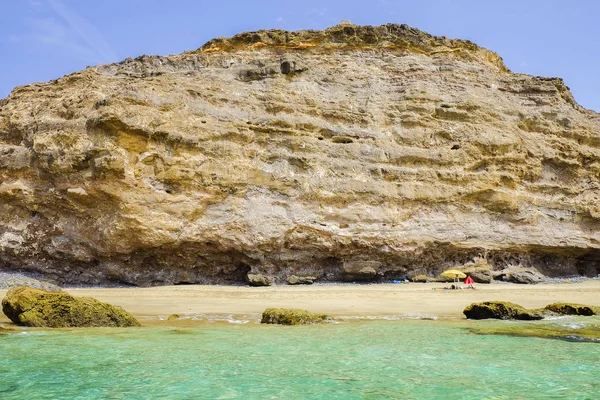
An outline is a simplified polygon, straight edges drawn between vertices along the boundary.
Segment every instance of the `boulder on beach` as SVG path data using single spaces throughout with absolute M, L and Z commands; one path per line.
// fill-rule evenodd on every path
M 309 285 L 314 283 L 314 282 L 317 278 L 313 276 L 302 276 L 292 275 L 287 278 L 287 283 L 291 285 Z
M 505 279 L 510 282 L 522 284 L 535 284 L 540 283 L 547 279 L 544 275 L 534 268 L 526 268 L 520 267 L 512 268 L 512 267 L 505 270 Z
M 494 277 L 494 272 L 492 267 L 488 264 L 486 260 L 481 258 L 476 258 L 473 263 L 469 263 L 457 268 L 473 279 L 477 283 L 491 283 Z
M 382 264 L 376 261 L 350 261 L 343 264 L 343 280 L 347 282 L 372 282 L 377 280 L 381 277 L 378 271 Z
M 55 292 L 58 292 L 62 290 L 59 286 L 47 280 L 33 278 L 33 277 L 21 273 L 15 272 L 0 272 L 0 289 L 9 289 L 13 287 L 20 286 L 25 286 L 42 289 Z
M 40 289 L 28 287 L 14 287 L 8 291 L 2 302 L 2 309 L 5 315 L 13 322 L 18 325 L 34 327 L 49 327 L 53 328 L 68 327 L 125 327 L 140 326 L 139 322 L 130 314 L 120 307 L 111 305 L 88 297 L 81 297 L 77 298 L 65 292 L 52 292 Z
M 265 286 L 271 286 L 272 282 L 272 280 L 268 277 L 261 274 L 249 274 L 251 273 L 247 274 L 247 281 L 250 286 L 256 286 L 254 287 Z
M 543 314 L 535 310 L 529 310 L 515 303 L 498 301 L 485 301 L 487 302 L 473 303 L 465 308 L 463 312 L 468 319 L 501 319 L 506 320 L 510 319 L 523 320 L 538 320 L 543 319 Z
M 543 310 L 549 311 L 553 313 L 564 315 L 576 315 L 585 316 L 600 315 L 600 307 L 596 306 L 589 306 L 580 304 L 570 303 L 562 303 L 558 302 L 547 305 Z
M 423 274 L 419 274 L 412 277 L 411 280 L 414 282 L 421 283 L 425 283 L 430 281 L 430 279 L 427 275 Z
M 261 323 L 266 324 L 297 325 L 320 323 L 330 319 L 330 317 L 326 315 L 321 315 L 310 312 L 306 310 L 289 308 L 291 309 L 281 308 L 267 308 L 262 314 Z

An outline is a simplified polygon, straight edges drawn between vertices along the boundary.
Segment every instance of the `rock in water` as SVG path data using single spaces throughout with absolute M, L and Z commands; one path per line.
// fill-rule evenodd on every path
M 181 316 L 178 314 L 174 314 L 170 315 L 167 319 L 167 321 L 175 321 L 181 319 Z
M 84 297 L 77 298 L 63 292 L 53 292 L 27 287 L 14 287 L 8 291 L 2 302 L 2 309 L 5 315 L 13 322 L 18 325 L 34 327 L 49 327 L 53 328 L 68 327 L 125 327 L 140 326 L 139 322 L 130 314 L 119 307 L 98 301 L 92 298 Z
M 465 308 L 463 312 L 468 319 L 501 319 L 505 320 L 509 319 L 524 320 L 538 320 L 543 319 L 543 315 L 536 310 L 529 310 L 515 303 L 496 301 L 485 301 L 487 302 L 474 303 Z
M 544 310 L 549 311 L 553 313 L 564 315 L 576 315 L 585 316 L 600 315 L 600 306 L 589 306 L 580 304 L 570 303 L 553 303 L 544 307 Z
M 330 317 L 326 315 L 319 315 L 305 310 L 299 309 L 269 308 L 262 313 L 261 323 L 266 324 L 296 325 L 301 325 L 319 323 L 330 319 Z
M 14 330 L 8 328 L 0 327 L 0 335 L 8 334 L 10 333 L 14 333 Z
M 50 82 L 17 87 L 0 105 L 0 268 L 40 274 L 60 284 L 150 285 L 180 283 L 243 283 L 250 271 L 282 281 L 300 272 L 322 281 L 375 280 L 420 274 L 432 276 L 482 257 L 496 272 L 511 266 L 534 268 L 546 276 L 592 275 L 600 274 L 600 115 L 579 106 L 562 80 L 511 73 L 498 55 L 467 41 L 435 37 L 405 25 L 359 26 L 347 23 L 321 31 L 258 31 L 212 40 L 197 50 L 174 56 L 144 56 L 109 65 L 95 66 Z

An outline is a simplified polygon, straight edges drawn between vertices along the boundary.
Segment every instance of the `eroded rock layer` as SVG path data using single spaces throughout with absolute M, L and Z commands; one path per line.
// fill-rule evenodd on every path
M 91 68 L 50 82 L 17 87 L 0 105 L 0 269 L 39 272 L 64 284 L 107 284 L 232 283 L 244 281 L 248 273 L 266 275 L 283 284 L 289 275 L 314 276 L 317 281 L 392 279 L 420 274 L 435 275 L 444 269 L 484 262 L 496 271 L 508 268 L 534 268 L 547 276 L 597 275 L 600 256 L 600 115 L 579 107 L 562 80 L 510 73 L 498 55 L 467 41 L 434 37 L 404 25 L 366 27 L 344 24 L 322 31 L 262 31 L 211 41 L 196 51 L 168 57 L 143 57 Z

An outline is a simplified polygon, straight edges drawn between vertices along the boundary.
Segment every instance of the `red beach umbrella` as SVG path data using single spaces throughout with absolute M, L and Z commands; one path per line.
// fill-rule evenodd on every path
M 464 282 L 464 284 L 473 284 L 475 283 L 473 279 L 469 276 L 468 275 Z

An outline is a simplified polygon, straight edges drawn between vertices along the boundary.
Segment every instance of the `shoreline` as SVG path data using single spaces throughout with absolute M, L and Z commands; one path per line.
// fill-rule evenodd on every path
M 600 280 L 588 280 L 583 282 L 573 283 L 527 285 L 511 284 L 476 284 L 476 290 L 443 290 L 445 283 L 372 284 L 366 285 L 348 284 L 292 286 L 288 285 L 263 287 L 194 285 L 141 288 L 64 288 L 63 290 L 75 296 L 85 296 L 122 307 L 146 323 L 153 320 L 160 321 L 173 314 L 188 316 L 257 315 L 270 307 L 299 308 L 336 317 L 422 316 L 440 318 L 463 318 L 462 309 L 474 302 L 496 300 L 513 302 L 528 308 L 539 308 L 554 302 L 569 302 L 600 306 Z M 0 323 L 10 322 L 2 313 Z M 0 299 L 6 294 L 7 290 L 0 290 Z

